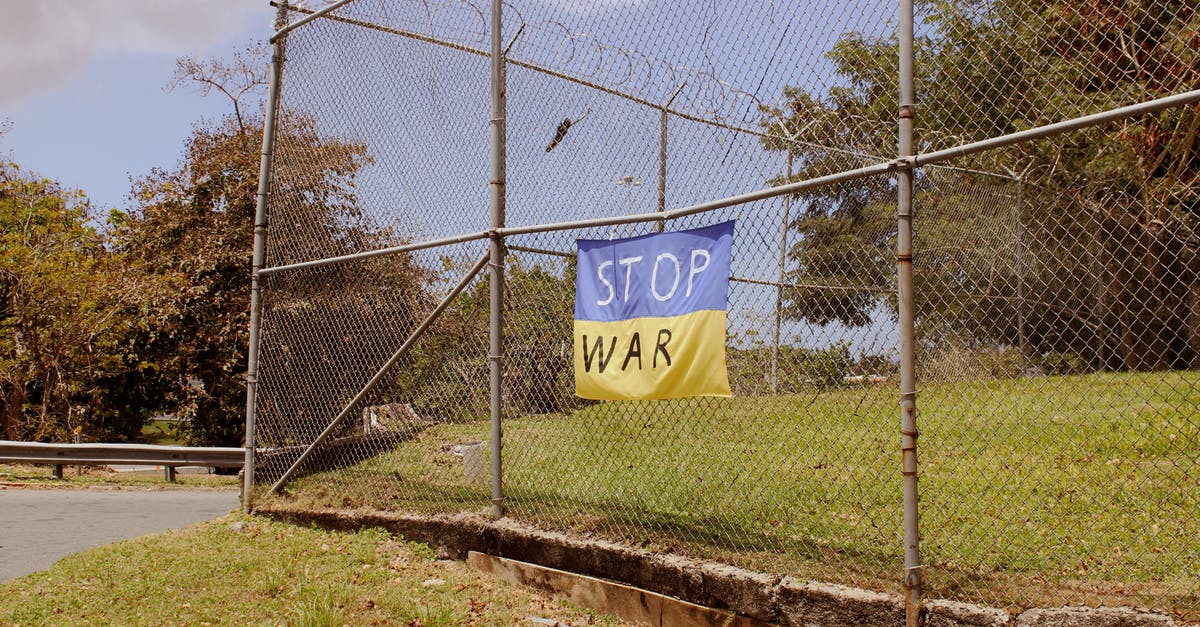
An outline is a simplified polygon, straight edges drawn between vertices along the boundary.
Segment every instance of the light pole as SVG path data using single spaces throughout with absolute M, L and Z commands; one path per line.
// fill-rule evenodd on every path
M 633 192 L 634 188 L 642 186 L 643 181 L 631 175 L 625 175 L 615 180 L 616 185 L 626 187 L 627 191 L 627 215 L 633 215 Z

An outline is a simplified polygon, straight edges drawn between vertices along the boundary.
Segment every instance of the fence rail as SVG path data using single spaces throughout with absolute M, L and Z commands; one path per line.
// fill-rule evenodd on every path
M 167 481 L 174 481 L 176 468 L 182 466 L 207 466 L 227 468 L 242 468 L 245 458 L 245 449 L 230 447 L 196 447 L 101 443 L 71 444 L 0 441 L 0 462 L 55 465 L 55 476 L 61 477 L 63 465 L 103 465 L 122 464 L 163 466 Z
M 369 507 L 431 514 L 485 510 L 555 530 L 566 529 L 793 576 L 906 593 L 907 622 L 917 624 L 923 598 L 946 598 L 1016 609 L 1062 605 L 1144 605 L 1200 621 L 1200 199 L 1200 12 L 1184 0 L 1046 0 L 832 0 L 819 10 L 762 0 L 726 3 L 357 0 L 311 9 L 279 2 L 254 266 L 247 432 L 249 456 L 271 449 L 269 468 L 247 467 L 247 497 L 337 507 Z M 725 347 L 733 398 L 589 404 L 573 395 L 574 239 L 610 239 L 736 220 Z M 491 245 L 487 272 L 470 271 L 484 239 Z

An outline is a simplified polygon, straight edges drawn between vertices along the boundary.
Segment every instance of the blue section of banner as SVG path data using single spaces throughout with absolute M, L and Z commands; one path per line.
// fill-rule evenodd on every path
M 705 310 L 727 310 L 729 270 L 735 221 L 729 221 L 704 228 L 613 240 L 577 240 L 578 258 L 576 285 L 575 320 L 616 321 L 645 317 L 674 317 Z

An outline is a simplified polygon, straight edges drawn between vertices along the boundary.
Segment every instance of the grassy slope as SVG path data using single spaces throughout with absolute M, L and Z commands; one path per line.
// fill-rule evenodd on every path
M 429 627 L 445 625 L 533 625 L 529 617 L 564 619 L 574 624 L 618 624 L 614 619 L 596 616 L 552 598 L 478 574 L 461 563 L 435 560 L 432 550 L 423 545 L 402 542 L 377 529 L 348 534 L 295 527 L 262 519 L 231 516 L 184 530 L 122 542 L 66 558 L 47 571 L 0 584 L 0 624 L 221 625 L 284 624 L 303 625 L 386 624 Z
M 932 594 L 1019 607 L 1069 601 L 1179 606 L 1192 614 L 1200 611 L 1200 373 L 1104 374 L 924 386 L 919 399 L 923 542 Z M 901 566 L 901 493 L 895 389 L 865 388 L 774 398 L 703 399 L 678 403 L 608 403 L 575 413 L 513 419 L 505 425 L 505 484 L 512 515 L 538 523 L 797 575 L 893 589 Z M 286 500 L 302 504 L 430 511 L 485 510 L 489 489 L 467 482 L 459 459 L 440 450 L 443 445 L 487 438 L 486 423 L 438 426 L 395 451 L 352 468 L 310 476 L 291 485 Z

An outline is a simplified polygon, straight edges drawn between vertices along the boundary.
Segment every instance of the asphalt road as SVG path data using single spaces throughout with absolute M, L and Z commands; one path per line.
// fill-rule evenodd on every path
M 181 528 L 226 514 L 238 507 L 238 492 L 230 490 L 159 490 L 151 491 L 117 490 L 105 491 L 95 490 L 21 489 L 0 487 L 0 581 L 5 581 L 48 568 L 61 558 L 86 549 L 147 534 Z

